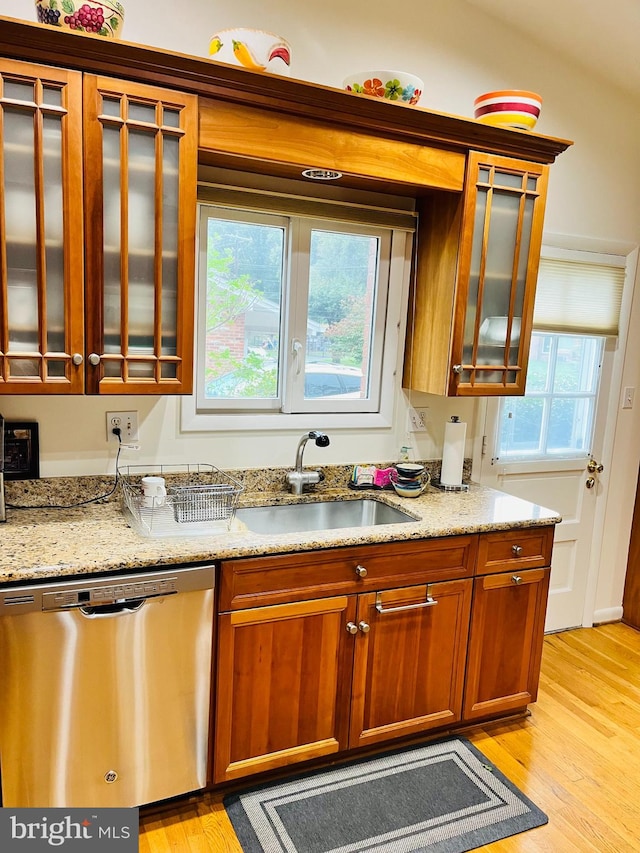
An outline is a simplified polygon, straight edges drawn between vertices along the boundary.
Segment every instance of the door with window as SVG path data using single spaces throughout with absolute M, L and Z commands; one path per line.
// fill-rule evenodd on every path
M 617 389 L 613 387 L 616 354 L 620 357 L 622 347 L 615 344 L 625 267 L 576 263 L 561 271 L 562 264 L 542 261 L 534 325 L 543 323 L 557 331 L 537 329 L 532 336 L 525 397 L 487 401 L 480 480 L 484 484 L 558 511 L 564 520 L 556 527 L 546 627 L 547 632 L 590 624 L 589 599 L 590 584 L 597 578 L 601 521 L 607 489 L 606 450 L 610 443 L 607 430 L 615 425 L 607 415 L 617 399 Z M 567 300 L 565 321 L 558 304 L 574 287 L 575 298 Z

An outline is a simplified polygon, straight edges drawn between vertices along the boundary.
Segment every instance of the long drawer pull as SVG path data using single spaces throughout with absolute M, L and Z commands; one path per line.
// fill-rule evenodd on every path
M 382 601 L 382 597 L 380 593 L 376 593 L 376 601 L 375 608 L 380 614 L 415 610 L 436 605 L 438 601 L 432 598 L 430 593 L 430 589 L 427 587 L 427 597 L 426 601 L 415 604 L 392 607 L 384 608 Z

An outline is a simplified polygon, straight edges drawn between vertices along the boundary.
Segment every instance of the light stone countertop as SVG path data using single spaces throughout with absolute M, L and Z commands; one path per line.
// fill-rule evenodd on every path
M 562 518 L 554 511 L 492 489 L 472 484 L 468 492 L 443 492 L 430 485 L 421 497 L 413 499 L 400 498 L 391 492 L 358 492 L 343 488 L 328 488 L 319 493 L 296 498 L 285 493 L 244 492 L 241 502 L 243 506 L 304 501 L 371 498 L 393 505 L 416 517 L 417 522 L 278 535 L 263 535 L 249 532 L 238 519 L 234 519 L 230 531 L 216 534 L 153 538 L 144 537 L 130 527 L 122 512 L 119 499 L 70 509 L 7 509 L 7 522 L 0 525 L 0 584 L 112 572 L 234 558 L 436 537 L 556 524 Z

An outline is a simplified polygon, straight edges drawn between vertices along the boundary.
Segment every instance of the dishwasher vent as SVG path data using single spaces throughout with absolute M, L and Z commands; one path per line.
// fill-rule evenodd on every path
M 17 594 L 16 595 L 6 594 L 3 599 L 3 603 L 5 606 L 18 605 L 30 604 L 35 602 L 35 597 L 31 594 L 26 594 Z

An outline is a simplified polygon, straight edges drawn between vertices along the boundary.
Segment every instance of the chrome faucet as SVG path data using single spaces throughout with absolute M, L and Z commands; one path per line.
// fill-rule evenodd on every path
M 6 522 L 6 511 L 4 487 L 4 448 L 5 426 L 5 422 L 3 417 L 0 413 L 0 522 Z
M 302 471 L 304 449 L 308 440 L 313 438 L 317 447 L 325 447 L 329 445 L 330 441 L 329 437 L 325 434 L 316 430 L 313 430 L 302 436 L 298 444 L 296 455 L 295 469 L 287 473 L 287 481 L 290 487 L 290 493 L 297 495 L 302 495 L 305 486 L 315 484 L 321 482 L 324 478 L 323 474 L 318 470 Z

